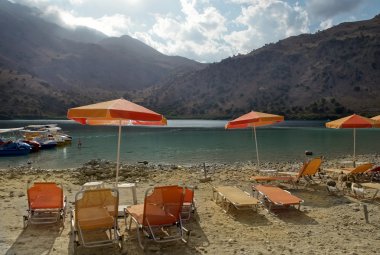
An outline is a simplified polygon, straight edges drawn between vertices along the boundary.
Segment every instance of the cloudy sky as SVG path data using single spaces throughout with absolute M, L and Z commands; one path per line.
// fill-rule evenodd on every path
M 158 50 L 165 54 L 172 55 L 179 55 L 203 62 L 217 62 L 224 58 L 241 53 L 247 53 L 264 45 L 294 35 L 305 33 L 311 33 L 328 28 L 342 22 L 369 19 L 380 13 L 380 0 L 240 0 L 77 0 L 12 0 L 14 2 L 39 8 L 48 17 L 53 17 L 64 25 L 70 27 L 85 26 L 99 30 L 109 36 L 120 36 L 126 34 L 138 39 Z

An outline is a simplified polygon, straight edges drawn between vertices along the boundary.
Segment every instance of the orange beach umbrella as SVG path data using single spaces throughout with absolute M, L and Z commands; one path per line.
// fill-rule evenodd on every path
M 225 127 L 226 129 L 247 128 L 252 128 L 254 135 L 256 150 L 257 162 L 258 167 L 259 165 L 259 157 L 257 140 L 256 133 L 256 127 L 274 124 L 279 122 L 284 121 L 284 117 L 279 115 L 269 114 L 267 113 L 257 112 L 252 111 L 248 113 L 243 115 L 238 118 L 231 121 L 227 123 Z
M 354 146 L 353 157 L 353 163 L 355 167 L 356 153 L 356 128 L 369 128 L 380 127 L 380 123 L 376 122 L 375 120 L 364 117 L 359 115 L 354 114 L 349 116 L 332 121 L 325 124 L 327 128 L 334 128 L 338 129 L 343 128 L 353 128 L 353 137 L 354 141 L 353 148 Z
M 120 158 L 121 128 L 121 126 L 130 125 L 166 125 L 166 119 L 161 115 L 144 107 L 131 102 L 122 98 L 118 99 L 89 105 L 69 109 L 67 113 L 67 118 L 71 119 L 82 124 L 95 125 L 113 125 L 119 127 L 118 138 L 117 156 L 116 175 L 116 187 L 118 182 Z

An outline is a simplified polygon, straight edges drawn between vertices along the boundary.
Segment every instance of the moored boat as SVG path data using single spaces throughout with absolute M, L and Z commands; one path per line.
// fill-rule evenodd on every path
M 25 155 L 29 154 L 31 150 L 31 146 L 25 143 L 17 141 L 18 142 L 9 141 L 5 141 L 7 142 L 2 141 L 0 145 L 0 156 L 18 156 Z
M 42 150 L 47 149 L 51 149 L 56 147 L 57 146 L 57 142 L 54 140 L 45 139 L 40 137 L 36 137 L 32 140 L 38 142 L 41 146 L 41 148 Z
M 36 141 L 30 140 L 22 140 L 20 141 L 28 144 L 31 146 L 31 152 L 38 152 L 41 148 L 41 144 Z

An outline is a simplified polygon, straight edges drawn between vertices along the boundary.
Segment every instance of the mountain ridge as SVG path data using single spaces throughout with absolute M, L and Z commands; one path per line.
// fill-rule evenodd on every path
M 236 117 L 251 110 L 281 114 L 291 119 L 337 118 L 354 112 L 364 114 L 368 116 L 380 114 L 380 89 L 378 84 L 380 80 L 380 14 L 370 20 L 343 23 L 329 29 L 312 34 L 302 34 L 268 44 L 247 54 L 229 57 L 217 63 L 203 64 L 178 56 L 167 56 L 145 44 L 127 35 L 119 37 L 108 37 L 96 31 L 81 27 L 73 31 L 42 19 L 40 10 L 0 0 L 0 90 L 0 99 L 3 103 L 0 112 L 0 118 L 50 118 L 65 117 L 67 108 L 123 97 L 162 113 L 169 118 L 203 118 L 224 119 Z
M 190 116 L 194 117 L 209 116 L 216 118 L 233 118 L 252 110 L 282 114 L 292 118 L 334 118 L 355 112 L 370 115 L 380 114 L 380 106 L 377 99 L 380 98 L 380 89 L 378 85 L 380 78 L 380 18 L 378 14 L 375 18 L 365 21 L 343 23 L 327 30 L 312 34 L 304 34 L 287 38 L 275 43 L 268 44 L 247 54 L 227 58 L 218 63 L 211 64 L 204 69 L 188 73 L 184 76 L 169 79 L 154 88 L 150 88 L 140 94 L 144 101 L 148 101 L 148 106 L 153 107 L 163 112 L 167 112 L 169 116 Z

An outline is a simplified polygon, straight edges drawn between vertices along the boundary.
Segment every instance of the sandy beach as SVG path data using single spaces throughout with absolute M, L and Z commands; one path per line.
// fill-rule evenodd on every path
M 256 213 L 252 210 L 242 211 L 232 210 L 226 214 L 212 199 L 212 186 L 225 185 L 236 186 L 245 191 L 251 192 L 250 176 L 257 174 L 256 166 L 250 162 L 227 165 L 206 165 L 212 180 L 208 182 L 199 182 L 203 176 L 202 165 L 187 166 L 171 165 L 153 165 L 149 164 L 122 165 L 121 174 L 121 182 L 136 182 L 138 202 L 143 202 L 144 193 L 147 188 L 160 185 L 179 184 L 191 185 L 195 187 L 196 213 L 185 225 L 191 232 L 190 239 L 187 244 L 180 242 L 161 244 L 150 242 L 144 252 L 138 245 L 135 231 L 125 231 L 124 219 L 120 218 L 120 228 L 125 240 L 122 252 L 111 247 L 87 249 L 80 247 L 77 254 L 378 254 L 380 250 L 380 216 L 379 198 L 373 202 L 360 201 L 349 195 L 329 195 L 324 184 L 315 184 L 306 188 L 294 189 L 290 186 L 284 187 L 304 200 L 300 211 L 295 209 L 283 210 L 270 213 L 261 205 Z M 28 166 L 1 170 L 0 183 L 0 254 L 71 254 L 72 246 L 70 239 L 70 222 L 67 214 L 64 228 L 54 225 L 31 225 L 23 229 L 22 215 L 26 215 L 27 203 L 26 189 L 28 182 L 41 181 L 53 181 L 62 184 L 68 200 L 68 212 L 72 209 L 75 194 L 83 183 L 94 180 L 102 180 L 110 186 L 113 181 L 113 162 L 94 160 L 77 169 L 54 170 L 36 169 Z M 265 163 L 261 166 L 266 169 L 289 170 L 297 171 L 302 162 L 287 162 L 285 163 Z M 321 168 L 340 167 L 339 162 L 346 158 L 332 160 L 326 159 Z M 380 163 L 380 156 L 376 155 L 361 156 L 364 160 L 376 163 Z M 367 205 L 369 222 L 365 220 L 363 205 Z M 131 200 L 131 197 L 121 197 L 120 200 Z

